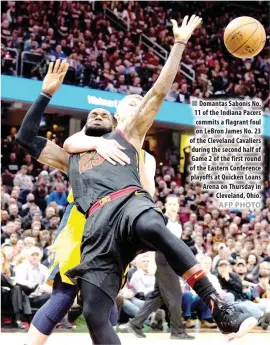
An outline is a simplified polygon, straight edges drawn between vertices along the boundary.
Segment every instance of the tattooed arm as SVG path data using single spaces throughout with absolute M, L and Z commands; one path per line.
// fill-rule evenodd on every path
M 193 14 L 188 23 L 188 16 L 185 17 L 181 27 L 179 28 L 175 20 L 172 20 L 173 26 L 173 31 L 175 39 L 175 43 L 171 51 L 167 61 L 161 72 L 159 77 L 154 85 L 145 96 L 136 114 L 123 124 L 119 126 L 130 140 L 134 139 L 136 142 L 138 139 L 142 140 L 147 131 L 151 126 L 158 111 L 165 97 L 169 91 L 176 76 L 184 49 L 187 42 L 193 32 L 199 25 L 202 20 Z
M 51 62 L 49 66 L 48 72 L 43 82 L 42 93 L 36 101 L 32 105 L 28 111 L 23 121 L 19 131 L 16 137 L 17 142 L 30 154 L 41 163 L 45 164 L 60 170 L 65 173 L 67 172 L 69 157 L 68 153 L 54 143 L 45 138 L 38 136 L 38 133 L 41 119 L 52 96 L 60 87 L 63 81 L 69 66 L 64 59 L 61 63 L 59 58 L 55 63 Z

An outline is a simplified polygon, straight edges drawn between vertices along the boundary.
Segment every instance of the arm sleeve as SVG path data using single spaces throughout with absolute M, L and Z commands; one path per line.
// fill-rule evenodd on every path
M 37 159 L 46 145 L 48 139 L 38 136 L 39 127 L 42 117 L 47 106 L 49 104 L 50 98 L 41 94 L 38 98 L 32 105 L 28 111 L 23 121 L 19 131 L 16 137 L 17 142 L 30 154 Z

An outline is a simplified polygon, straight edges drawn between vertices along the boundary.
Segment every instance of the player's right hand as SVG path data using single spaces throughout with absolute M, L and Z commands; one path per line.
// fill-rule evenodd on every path
M 96 147 L 96 151 L 105 159 L 112 164 L 115 165 L 118 163 L 122 165 L 129 164 L 130 164 L 130 160 L 129 157 L 121 150 L 125 150 L 125 148 L 119 144 L 116 140 L 113 140 L 101 138 L 97 143 Z
M 188 16 L 184 17 L 181 27 L 178 27 L 177 21 L 173 19 L 171 20 L 173 27 L 173 32 L 175 39 L 175 41 L 180 41 L 187 42 L 195 30 L 200 24 L 202 20 L 203 19 L 199 17 L 194 14 L 190 17 L 190 20 Z
M 52 62 L 49 64 L 49 68 L 46 76 L 43 82 L 42 91 L 52 95 L 59 89 L 69 68 L 69 64 L 64 60 L 61 62 L 60 58 L 54 62 L 56 63 Z

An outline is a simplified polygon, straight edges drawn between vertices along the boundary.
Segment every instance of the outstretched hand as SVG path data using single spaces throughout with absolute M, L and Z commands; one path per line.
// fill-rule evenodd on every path
M 184 18 L 181 27 L 179 28 L 177 23 L 176 20 L 172 19 L 171 21 L 173 26 L 173 32 L 175 39 L 175 41 L 180 41 L 187 42 L 195 30 L 200 24 L 202 20 L 203 19 L 199 17 L 194 14 L 193 14 L 189 20 L 188 22 L 188 18 L 190 17 L 186 16 Z
M 61 63 L 61 60 L 59 59 L 54 62 L 56 63 L 52 62 L 49 64 L 49 68 L 46 76 L 43 82 L 42 91 L 52 95 L 58 90 L 63 82 L 65 76 L 68 70 L 69 66 L 69 65 L 64 59 Z

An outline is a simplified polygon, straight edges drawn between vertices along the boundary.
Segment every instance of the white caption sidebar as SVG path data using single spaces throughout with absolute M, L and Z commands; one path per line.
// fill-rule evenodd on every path
M 262 207 L 261 193 L 263 188 L 263 142 L 262 133 L 263 127 L 262 104 L 261 100 L 257 99 L 242 100 L 238 99 L 206 100 L 192 99 L 191 102 L 193 110 L 195 124 L 194 137 L 190 140 L 191 150 L 191 155 L 190 176 L 191 182 L 202 182 L 204 190 L 214 194 L 220 208 L 224 209 L 231 208 L 236 208 L 240 210 L 247 209 L 258 209 Z

